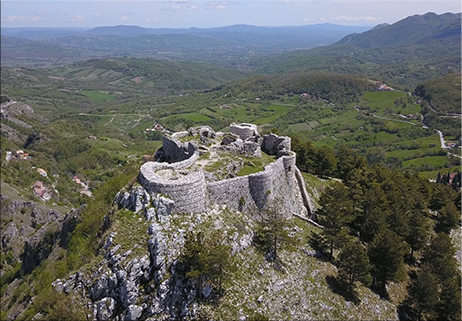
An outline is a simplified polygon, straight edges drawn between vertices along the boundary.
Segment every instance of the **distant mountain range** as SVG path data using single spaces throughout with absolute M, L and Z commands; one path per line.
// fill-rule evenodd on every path
M 165 29 L 144 28 L 136 26 L 108 26 L 89 29 L 67 28 L 2 28 L 1 48 L 2 65 L 9 65 L 31 63 L 41 64 L 48 63 L 55 57 L 60 59 L 57 63 L 61 63 L 98 57 L 145 57 L 218 63 L 225 67 L 238 68 L 245 64 L 246 60 L 256 56 L 265 55 L 329 45 L 352 33 L 362 32 L 370 28 L 364 27 L 355 27 L 326 24 L 304 26 L 284 27 L 259 27 L 247 25 L 237 25 L 219 28 L 201 29 L 196 28 L 182 29 Z M 49 50 L 50 45 L 55 49 Z
M 448 13 L 440 15 L 433 13 L 411 16 L 390 25 L 382 24 L 362 33 L 354 33 L 346 36 L 334 44 L 307 50 L 294 51 L 252 60 L 250 64 L 254 72 L 275 74 L 305 71 L 323 71 L 341 73 L 363 74 L 376 79 L 387 81 L 411 90 L 419 83 L 428 79 L 461 70 L 461 14 Z
M 312 38 L 314 33 L 328 37 L 328 42 L 342 34 L 346 35 L 355 32 L 362 32 L 370 29 L 370 27 L 346 26 L 326 23 L 320 24 L 300 26 L 263 27 L 241 24 L 223 27 L 211 28 L 180 28 L 176 29 L 172 28 L 147 28 L 131 25 L 103 26 L 92 28 L 2 28 L 2 36 L 30 39 L 49 39 L 76 36 L 84 37 L 93 35 L 94 36 L 110 35 L 114 36 L 129 37 L 148 35 L 162 35 L 177 34 L 200 35 L 237 34 L 243 37 L 250 35 L 262 35 L 270 34 L 276 37 L 276 42 L 279 35 L 288 35 L 292 37 L 300 37 L 301 34 L 311 34 Z
M 319 71 L 362 74 L 408 88 L 413 88 L 424 80 L 461 70 L 461 13 L 448 13 L 442 14 L 428 13 L 423 15 L 413 15 L 392 24 L 380 24 L 373 28 L 351 27 L 329 24 L 283 27 L 261 27 L 246 25 L 237 25 L 217 28 L 159 29 L 134 26 L 106 26 L 89 29 L 67 28 L 2 28 L 1 47 L 1 66 L 65 64 L 92 58 L 125 57 L 203 62 L 248 73 L 275 74 L 309 71 Z
M 449 13 L 438 15 L 434 13 L 426 13 L 428 14 L 410 16 L 391 25 L 379 25 L 369 31 L 359 34 L 349 34 L 334 45 L 349 44 L 363 48 L 394 46 L 416 44 L 424 44 L 429 41 L 443 39 L 452 37 L 460 39 L 461 33 L 461 15 Z

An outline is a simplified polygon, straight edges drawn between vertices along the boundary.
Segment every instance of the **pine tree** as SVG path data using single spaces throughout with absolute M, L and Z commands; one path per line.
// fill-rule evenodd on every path
M 456 207 L 453 203 L 449 203 L 444 206 L 439 210 L 439 214 L 437 218 L 435 229 L 436 232 L 450 233 L 451 229 L 456 228 L 460 218 L 460 214 Z
M 386 195 L 378 183 L 372 183 L 368 189 L 364 193 L 364 197 L 362 205 L 363 212 L 360 221 L 360 239 L 366 242 L 371 242 L 375 236 L 388 227 L 387 219 L 390 214 Z
M 255 235 L 255 240 L 260 249 L 262 249 L 270 260 L 277 260 L 279 251 L 283 246 L 291 244 L 294 240 L 289 235 L 288 229 L 290 222 L 283 214 L 279 208 L 276 206 L 262 212 L 261 218 L 257 225 L 257 229 Z
M 423 265 L 418 273 L 416 278 L 412 280 L 412 281 L 408 287 L 408 294 L 405 302 L 414 309 L 417 315 L 418 321 L 422 320 L 422 316 L 431 317 L 436 315 L 436 308 L 438 301 L 438 279 L 433 273 L 431 267 L 428 265 Z
M 353 211 L 352 202 L 349 198 L 348 189 L 341 183 L 335 182 L 327 188 L 321 196 L 319 204 L 323 204 L 321 208 L 316 212 L 319 222 L 324 228 L 321 234 L 330 252 L 329 257 L 331 260 L 334 248 L 341 248 L 342 242 L 349 233 L 348 225 L 353 219 Z
M 372 280 L 370 274 L 371 266 L 366 252 L 360 243 L 349 241 L 343 246 L 339 256 L 338 262 L 337 266 L 339 271 L 339 278 L 348 284 L 350 290 L 353 290 L 355 282 L 359 281 L 360 282 L 367 286 L 369 286 Z
M 186 235 L 185 246 L 180 260 L 182 271 L 186 277 L 197 281 L 197 297 L 201 297 L 201 290 L 205 282 L 212 284 L 220 296 L 223 291 L 222 285 L 224 277 L 231 268 L 230 250 L 230 246 L 223 244 L 221 236 L 222 232 L 218 230 L 211 233 L 205 237 L 203 232 L 196 233 L 190 232 Z
M 330 176 L 334 174 L 336 169 L 337 159 L 330 148 L 324 146 L 317 149 L 315 156 L 315 162 L 313 165 L 315 168 L 315 174 L 321 177 L 326 177 Z
M 425 245 L 428 239 L 429 232 L 428 230 L 429 228 L 426 219 L 424 215 L 421 211 L 413 211 L 410 216 L 409 227 L 409 232 L 405 238 L 406 241 L 409 245 L 411 249 L 410 256 L 410 260 L 413 261 L 414 252 L 422 249 Z
M 458 321 L 461 320 L 461 277 L 460 272 L 452 278 L 442 283 L 440 296 L 440 300 L 437 306 L 438 320 Z
M 384 296 L 386 293 L 386 285 L 389 281 L 398 280 L 400 279 L 404 272 L 404 263 L 403 256 L 407 250 L 402 239 L 390 230 L 386 229 L 379 234 L 375 236 L 374 240 L 369 244 L 368 254 L 372 267 L 371 273 L 374 279 L 374 281 L 379 287 Z
M 455 249 L 451 242 L 449 235 L 445 233 L 440 233 L 431 239 L 429 244 L 426 247 L 423 252 L 422 263 L 429 263 L 433 270 L 440 280 L 441 284 L 457 275 L 457 261 L 455 257 Z
M 461 292 L 461 277 L 458 263 L 455 257 L 455 249 L 448 234 L 444 233 L 440 233 L 431 239 L 429 244 L 425 248 L 423 253 L 422 264 L 427 264 L 438 279 L 440 292 L 439 301 L 437 308 L 438 320 L 460 320 L 461 314 L 460 308 Z

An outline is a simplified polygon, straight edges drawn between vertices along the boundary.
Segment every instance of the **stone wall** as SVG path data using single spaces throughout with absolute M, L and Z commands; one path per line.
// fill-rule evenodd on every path
M 171 163 L 182 161 L 187 159 L 191 157 L 198 147 L 194 142 L 189 142 L 182 144 L 172 137 L 164 136 L 163 139 L 163 150 L 168 162 Z
M 239 136 L 242 140 L 246 140 L 249 138 L 254 136 L 258 136 L 258 133 L 257 126 L 253 124 L 249 124 L 245 123 L 238 124 L 232 123 L 230 126 L 230 131 L 231 133 Z
M 226 205 L 230 208 L 251 213 L 255 213 L 266 208 L 267 206 L 279 206 L 287 216 L 293 213 L 304 213 L 305 209 L 295 181 L 295 156 L 292 152 L 292 156 L 284 156 L 272 163 L 266 166 L 264 171 L 246 176 L 207 183 L 207 190 L 210 201 L 215 204 L 221 204 Z
M 270 154 L 277 155 L 278 159 L 265 167 L 264 171 L 246 176 L 211 182 L 205 182 L 203 170 L 191 171 L 187 170 L 199 157 L 198 147 L 194 142 L 181 143 L 177 140 L 188 135 L 188 132 L 174 133 L 171 137 L 164 137 L 163 148 L 166 158 L 171 163 L 147 162 L 140 167 L 139 181 L 148 193 L 153 196 L 157 194 L 166 195 L 175 202 L 173 211 L 179 213 L 203 212 L 213 204 L 227 205 L 229 208 L 256 215 L 260 211 L 274 206 L 288 216 L 294 213 L 301 214 L 307 214 L 295 175 L 296 167 L 295 161 L 296 157 L 294 153 L 290 151 L 290 138 L 271 134 L 259 139 L 261 146 Z M 256 126 L 251 124 L 230 124 L 231 133 L 239 136 L 242 140 L 259 137 Z
M 167 163 L 147 162 L 141 166 L 140 173 L 138 178 L 140 183 L 149 194 L 153 196 L 160 194 L 167 196 L 175 202 L 173 211 L 179 213 L 195 213 L 204 211 L 206 208 L 206 185 L 204 175 L 202 171 L 197 171 L 179 170 Z

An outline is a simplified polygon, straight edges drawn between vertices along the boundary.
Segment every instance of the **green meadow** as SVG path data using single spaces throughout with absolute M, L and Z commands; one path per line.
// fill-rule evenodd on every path
M 103 103 L 110 102 L 114 100 L 115 100 L 115 95 L 99 91 L 82 91 L 82 94 L 86 96 L 89 100 L 95 103 Z

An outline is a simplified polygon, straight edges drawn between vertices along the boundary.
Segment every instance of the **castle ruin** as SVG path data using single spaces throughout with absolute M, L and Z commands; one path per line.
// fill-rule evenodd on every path
M 244 123 L 238 124 L 232 123 L 229 133 L 215 132 L 208 126 L 195 127 L 186 131 L 164 136 L 163 145 L 155 154 L 156 161 L 145 162 L 141 167 L 138 180 L 144 190 L 144 194 L 149 199 L 163 196 L 174 202 L 172 213 L 195 213 L 207 211 L 215 204 L 224 205 L 231 209 L 249 213 L 256 213 L 269 207 L 276 206 L 288 216 L 292 214 L 306 215 L 311 206 L 305 190 L 302 176 L 296 165 L 296 154 L 290 150 L 291 144 L 290 137 L 271 134 L 260 136 L 256 125 Z M 259 159 L 261 163 L 264 157 L 267 162 L 262 170 L 245 175 L 239 173 L 244 166 L 250 166 Z

